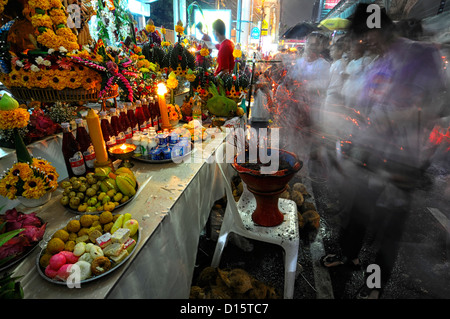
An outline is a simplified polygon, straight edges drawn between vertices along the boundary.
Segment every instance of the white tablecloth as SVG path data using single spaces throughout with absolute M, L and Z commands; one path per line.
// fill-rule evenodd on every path
M 110 274 L 92 282 L 84 284 L 81 288 L 70 288 L 49 282 L 40 276 L 36 268 L 36 261 L 41 248 L 37 249 L 14 269 L 14 275 L 23 276 L 21 282 L 24 290 L 25 298 L 90 298 L 188 298 L 192 279 L 200 233 L 204 229 L 213 203 L 225 195 L 223 180 L 217 165 L 206 161 L 225 138 L 225 133 L 219 132 L 201 145 L 197 145 L 190 159 L 192 163 L 149 164 L 135 161 L 134 171 L 140 186 L 139 194 L 128 204 L 116 212 L 121 213 L 130 212 L 140 223 L 141 239 L 137 246 L 137 250 L 125 264 Z M 17 206 L 18 211 L 29 212 L 36 211 L 38 216 L 48 222 L 45 239 L 49 238 L 55 231 L 65 226 L 70 219 L 76 216 L 65 209 L 59 202 L 62 190 L 58 189 L 54 194 L 50 202 L 37 209 L 27 209 L 21 205 Z M 32 146 L 31 150 L 34 156 L 42 156 L 50 161 L 62 172 L 61 166 L 65 168 L 60 150 L 61 142 L 60 136 L 56 136 Z M 16 155 L 12 154 L 2 158 L 1 167 L 8 167 Z M 65 178 L 64 174 L 60 172 L 61 178 Z

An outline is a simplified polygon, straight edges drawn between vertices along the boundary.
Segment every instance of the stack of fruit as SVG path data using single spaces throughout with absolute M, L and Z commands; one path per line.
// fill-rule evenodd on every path
M 79 218 L 71 220 L 65 227 L 55 232 L 45 248 L 40 255 L 39 260 L 39 264 L 41 268 L 41 272 L 51 279 L 62 281 L 66 281 L 70 275 L 79 276 L 79 278 L 73 278 L 82 281 L 105 273 L 124 260 L 135 248 L 138 237 L 139 224 L 129 213 L 112 215 L 108 210 L 98 215 L 93 215 L 87 214 L 83 215 Z M 79 266 L 78 271 L 72 269 L 73 265 Z
M 112 211 L 118 206 L 127 202 L 136 194 L 137 184 L 135 175 L 130 169 L 123 167 L 119 168 L 114 172 L 109 168 L 96 168 L 94 173 L 89 173 L 82 177 L 73 177 L 68 180 L 61 182 L 60 186 L 64 189 L 62 197 L 60 201 L 62 205 L 68 207 L 81 213 L 87 213 L 107 211 Z
M 191 135 L 191 138 L 192 142 L 200 141 L 202 140 L 206 140 L 208 136 L 208 134 L 205 127 L 204 127 L 200 124 L 201 122 L 194 120 L 193 120 L 188 123 L 183 125 L 183 128 L 188 130 Z

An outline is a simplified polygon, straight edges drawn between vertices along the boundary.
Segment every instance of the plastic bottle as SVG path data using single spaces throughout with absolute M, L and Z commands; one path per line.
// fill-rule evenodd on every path
M 142 137 L 140 143 L 141 149 L 141 153 L 143 156 L 147 156 L 149 154 L 148 151 L 147 147 L 149 142 L 149 141 L 148 137 Z
M 61 124 L 63 131 L 62 151 L 64 158 L 69 177 L 76 177 L 83 176 L 86 172 L 86 168 L 83 155 L 79 144 L 72 133 L 70 126 L 70 123 L 63 123 Z
M 128 143 L 132 143 L 133 132 L 131 126 L 131 125 L 128 119 L 127 113 L 127 109 L 126 109 L 124 104 L 122 103 L 120 104 L 119 105 L 119 118 L 121 123 L 124 130 L 126 141 Z
M 135 133 L 132 138 L 132 142 L 136 147 L 135 151 L 134 152 L 135 155 L 140 155 L 141 153 L 141 147 L 140 142 L 141 138 L 139 133 Z
M 149 142 L 147 147 L 149 155 L 151 154 L 151 151 L 157 148 L 158 144 L 156 137 L 156 133 L 152 127 L 149 132 Z
M 133 104 L 134 103 L 128 102 L 126 103 L 125 103 L 127 110 L 127 116 L 129 120 L 132 130 L 133 134 L 135 133 L 133 132 L 139 131 L 139 125 L 135 115 L 135 108 Z
M 197 120 L 201 121 L 202 119 L 201 99 L 197 91 L 194 96 L 192 110 L 193 120 Z
M 147 99 L 146 98 L 142 98 L 141 100 L 142 106 L 144 112 L 145 118 L 147 122 L 147 126 L 146 129 L 149 129 L 152 125 L 152 121 L 150 112 L 149 107 L 149 103 Z
M 110 111 L 110 123 L 115 135 L 116 139 L 116 144 L 122 144 L 126 142 L 126 138 L 125 134 L 124 129 L 120 120 L 119 117 L 117 110 L 115 108 L 111 108 Z
M 112 128 L 108 118 L 107 119 L 107 115 L 106 111 L 101 111 L 100 114 L 100 121 L 103 137 L 107 147 L 108 149 L 116 144 L 116 140 L 113 129 Z
M 84 160 L 85 162 L 87 172 L 94 172 L 94 165 L 96 158 L 95 151 L 91 139 L 81 118 L 77 118 L 75 121 L 77 126 L 76 133 L 76 139 L 80 146 L 80 149 L 83 155 Z

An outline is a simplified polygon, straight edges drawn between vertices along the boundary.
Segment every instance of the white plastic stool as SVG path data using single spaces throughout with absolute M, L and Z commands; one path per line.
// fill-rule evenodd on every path
M 228 239 L 228 235 L 233 232 L 244 237 L 256 240 L 279 245 L 283 248 L 284 252 L 285 281 L 284 288 L 284 299 L 292 299 L 293 297 L 299 247 L 299 231 L 298 224 L 297 207 L 294 201 L 286 199 L 279 199 L 279 208 L 284 216 L 284 220 L 280 225 L 273 227 L 269 227 L 259 226 L 253 222 L 251 216 L 256 207 L 256 201 L 252 193 L 250 193 L 244 183 L 244 191 L 240 198 L 238 203 L 235 202 L 231 187 L 231 182 L 226 173 L 227 163 L 225 163 L 225 155 L 226 143 L 223 143 L 216 151 L 216 161 L 225 180 L 226 186 L 227 204 L 217 243 L 213 257 L 211 266 L 215 268 L 219 266 L 221 256 Z

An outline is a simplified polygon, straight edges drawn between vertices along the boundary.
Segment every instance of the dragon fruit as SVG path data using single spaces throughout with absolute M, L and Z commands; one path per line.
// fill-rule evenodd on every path
M 1 216 L 2 221 L 6 223 L 5 228 L 6 232 L 13 231 L 19 229 L 24 229 L 17 235 L 9 240 L 0 247 L 0 261 L 6 257 L 15 256 L 23 252 L 28 247 L 41 240 L 44 235 L 47 223 L 42 223 L 35 213 L 26 214 L 19 212 L 14 208 L 5 212 L 5 215 Z

